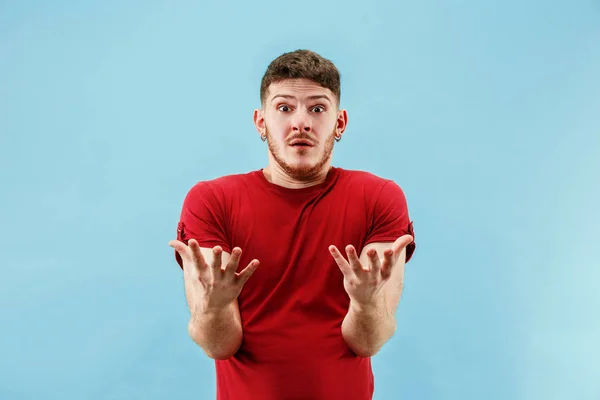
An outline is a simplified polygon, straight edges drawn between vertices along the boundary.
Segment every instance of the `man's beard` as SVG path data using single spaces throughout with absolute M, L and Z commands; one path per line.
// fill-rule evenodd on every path
M 270 134 L 268 128 L 266 128 L 266 134 L 268 147 L 273 157 L 276 162 L 290 178 L 301 181 L 310 180 L 320 172 L 325 164 L 330 160 L 334 146 L 335 130 L 326 138 L 325 144 L 321 158 L 316 164 L 312 165 L 294 166 L 287 163 L 280 154 L 280 150 Z

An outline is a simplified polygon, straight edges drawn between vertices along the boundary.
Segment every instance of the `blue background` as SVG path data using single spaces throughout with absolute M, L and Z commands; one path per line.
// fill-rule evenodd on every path
M 342 74 L 342 106 L 349 111 L 349 128 L 334 152 L 334 165 L 350 169 L 364 169 L 398 182 L 406 193 L 419 247 L 407 268 L 405 291 L 398 312 L 398 333 L 374 359 L 377 400 L 391 399 L 600 399 L 600 264 L 596 250 L 600 236 L 600 13 L 599 1 L 452 1 L 302 2 L 96 1 L 0 1 L 0 399 L 212 399 L 216 390 L 213 364 L 187 336 L 187 314 L 180 271 L 167 244 L 174 236 L 183 196 L 197 181 L 264 167 L 267 153 L 252 123 L 252 110 L 259 106 L 259 82 L 269 62 L 285 51 L 309 47 L 335 62 Z

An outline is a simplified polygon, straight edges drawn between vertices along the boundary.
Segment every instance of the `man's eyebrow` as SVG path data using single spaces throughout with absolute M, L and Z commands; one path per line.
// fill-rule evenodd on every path
M 326 95 L 315 95 L 307 97 L 309 100 L 313 100 L 324 99 L 330 102 L 331 104 L 331 99 Z M 296 97 L 292 95 L 283 94 L 279 94 L 272 97 L 271 102 L 277 98 L 294 99 L 296 98 Z
M 314 95 L 309 97 L 310 100 L 323 99 L 327 100 L 327 101 L 331 102 L 331 99 L 326 95 Z

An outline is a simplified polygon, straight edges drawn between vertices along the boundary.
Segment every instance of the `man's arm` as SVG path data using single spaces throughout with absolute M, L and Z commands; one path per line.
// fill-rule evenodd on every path
M 215 191 L 207 182 L 198 182 L 186 195 L 177 227 L 177 240 L 171 241 L 170 245 L 176 250 L 175 254 L 177 262 L 183 270 L 186 300 L 190 311 L 190 319 L 188 325 L 188 332 L 193 341 L 201 347 L 208 356 L 214 359 L 226 359 L 236 353 L 242 343 L 242 326 L 238 302 L 238 297 L 245 282 L 259 264 L 255 259 L 239 273 L 236 272 L 241 254 L 241 249 L 228 247 L 227 218 L 224 211 L 224 198 L 216 196 Z M 201 243 L 206 247 L 201 247 L 196 238 L 201 238 Z
M 242 326 L 238 303 L 237 299 L 228 305 L 222 308 L 209 308 L 193 297 L 188 285 L 186 285 L 186 298 L 190 312 L 190 319 L 188 325 L 188 331 L 190 336 L 195 343 L 200 346 L 209 357 L 215 359 L 226 359 L 235 354 L 241 345 L 242 337 Z M 209 266 L 213 264 L 213 250 L 209 248 L 200 248 L 203 256 L 206 262 Z M 231 257 L 229 253 L 222 251 L 222 265 L 227 265 Z
M 188 331 L 191 337 L 205 352 L 208 356 L 214 359 L 226 359 L 235 354 L 241 345 L 242 337 L 242 328 L 238 302 L 238 297 L 244 285 L 259 265 L 259 261 L 254 259 L 240 273 L 236 272 L 243 251 L 238 247 L 233 248 L 231 255 L 223 251 L 221 246 L 216 246 L 212 249 L 201 248 L 195 239 L 190 239 L 187 245 L 182 240 L 173 240 L 168 243 L 179 255 L 178 259 L 183 270 L 186 299 L 191 316 L 188 325 Z
M 393 335 L 396 329 L 395 314 L 402 293 L 406 250 L 404 248 L 399 254 L 396 263 L 392 266 L 390 278 L 384 283 L 382 293 L 369 303 L 359 304 L 351 299 L 349 310 L 342 324 L 342 334 L 349 347 L 360 357 L 370 357 L 376 354 Z M 371 243 L 363 249 L 359 258 L 362 266 L 368 266 L 370 262 L 367 252 L 371 249 L 375 249 L 379 257 L 383 256 L 384 251 L 391 248 L 394 243 Z

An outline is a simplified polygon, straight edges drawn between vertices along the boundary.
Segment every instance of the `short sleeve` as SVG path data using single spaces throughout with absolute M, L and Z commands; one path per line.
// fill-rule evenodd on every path
M 177 227 L 177 239 L 187 244 L 190 239 L 195 239 L 201 247 L 211 248 L 218 245 L 222 247 L 224 251 L 230 253 L 231 251 L 228 239 L 224 209 L 222 202 L 219 202 L 210 186 L 204 182 L 199 182 L 189 191 L 184 200 L 180 217 Z M 176 260 L 181 267 L 183 267 L 181 258 L 175 250 Z
M 365 245 L 376 242 L 393 242 L 400 237 L 407 234 L 413 235 L 413 241 L 406 248 L 406 263 L 410 260 L 415 250 L 416 246 L 414 239 L 414 234 L 413 223 L 410 219 L 405 195 L 401 188 L 393 181 L 387 181 L 383 186 L 375 202 L 372 217 L 372 224 L 366 239 Z

